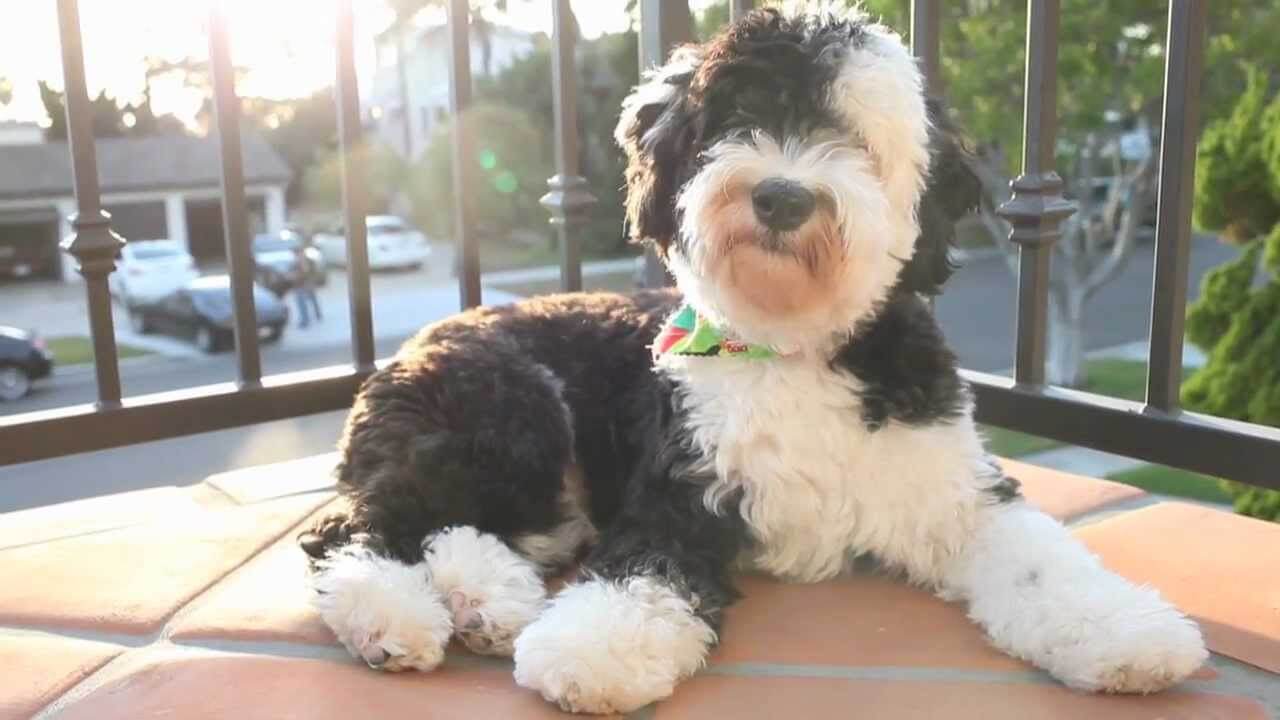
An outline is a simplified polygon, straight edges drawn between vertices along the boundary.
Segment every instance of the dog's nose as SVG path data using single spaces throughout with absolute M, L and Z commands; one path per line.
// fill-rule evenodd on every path
M 768 178 L 756 185 L 752 192 L 752 200 L 755 213 L 760 222 L 770 229 L 778 231 L 787 231 L 796 229 L 806 221 L 813 212 L 816 202 L 814 194 L 799 183 L 782 178 Z

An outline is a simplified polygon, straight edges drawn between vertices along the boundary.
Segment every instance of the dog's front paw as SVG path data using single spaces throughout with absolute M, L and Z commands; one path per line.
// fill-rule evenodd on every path
M 311 579 L 312 603 L 338 639 L 353 655 L 373 668 L 387 671 L 434 670 L 444 659 L 446 645 L 453 631 L 451 615 L 431 583 L 426 565 L 422 563 L 411 566 L 380 556 L 357 543 L 344 547 L 317 563 Z
M 1145 694 L 1161 691 L 1182 681 L 1198 669 L 1209 656 L 1197 625 L 1149 588 L 1141 588 L 1126 584 L 1109 592 L 1106 607 L 1093 608 L 1095 612 L 1062 624 L 1056 629 L 1065 642 L 1047 652 L 1046 669 L 1069 687 L 1095 692 Z
M 615 581 L 595 579 L 566 588 L 553 601 L 548 609 L 518 637 L 515 643 L 515 679 L 519 685 L 540 692 L 544 698 L 571 712 L 608 714 L 629 712 L 671 695 L 677 683 L 702 667 L 709 647 L 715 642 L 715 632 L 694 614 L 690 603 L 656 578 L 634 577 Z

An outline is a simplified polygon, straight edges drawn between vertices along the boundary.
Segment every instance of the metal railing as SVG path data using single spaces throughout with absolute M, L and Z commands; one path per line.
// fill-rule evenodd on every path
M 1170 0 L 1147 397 L 1141 404 L 1044 384 L 1050 254 L 1063 220 L 1073 212 L 1054 167 L 1059 0 L 1028 0 L 1023 172 L 1013 182 L 1013 197 L 1000 208 L 1020 253 L 1014 378 L 962 371 L 975 392 L 980 421 L 1080 445 L 1268 487 L 1280 488 L 1280 430 L 1186 412 L 1178 404 L 1191 230 L 1190 211 L 1207 0 Z M 0 418 L 0 465 L 22 462 L 349 407 L 358 386 L 375 367 L 363 190 L 359 181 L 361 128 L 354 58 L 351 0 L 340 0 L 336 31 L 336 98 L 342 168 L 353 354 L 352 364 L 262 378 L 255 323 L 236 92 L 231 69 L 226 18 L 216 5 L 210 13 L 210 49 L 221 160 L 225 239 L 232 279 L 238 382 L 122 399 L 107 283 L 121 239 L 110 231 L 109 217 L 101 208 L 76 0 L 58 0 L 68 123 L 78 211 L 71 223 L 75 232 L 64 245 L 85 279 L 98 384 L 98 403 Z M 575 57 L 569 0 L 550 0 L 554 23 L 552 65 L 556 172 L 542 201 L 556 227 L 561 249 L 561 286 L 568 291 L 582 288 L 579 232 L 594 201 L 579 173 Z M 449 0 L 450 108 L 454 118 L 464 117 L 471 102 L 469 0 Z M 943 92 L 939 68 L 941 0 L 911 0 L 911 43 L 933 93 Z M 641 0 L 641 66 L 655 65 L 675 44 L 692 39 L 664 0 Z M 472 197 L 456 191 L 454 211 L 462 307 L 482 303 Z M 468 188 L 472 143 L 467 122 L 454 122 L 454 187 Z M 670 282 L 660 265 L 650 256 L 645 278 L 652 286 Z M 731 18 L 750 10 L 751 0 L 730 0 Z

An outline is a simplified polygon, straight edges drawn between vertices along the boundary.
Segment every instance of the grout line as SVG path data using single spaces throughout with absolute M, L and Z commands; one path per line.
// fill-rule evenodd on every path
M 1059 684 L 1046 673 L 1039 670 L 1004 671 L 971 670 L 936 667 L 878 666 L 859 667 L 832 665 L 745 662 L 710 666 L 702 673 L 711 676 L 805 678 L 853 680 L 958 682 L 1008 684 Z
M 104 632 L 79 628 L 67 628 L 35 625 L 37 626 L 0 626 L 0 637 L 17 637 L 66 638 L 117 645 L 127 649 L 146 647 L 158 640 L 158 633 L 154 632 L 137 634 Z
M 1064 525 L 1073 530 L 1102 521 L 1111 517 L 1158 504 L 1166 499 L 1164 496 L 1143 492 L 1142 494 L 1127 498 L 1119 499 L 1090 509 L 1064 520 Z

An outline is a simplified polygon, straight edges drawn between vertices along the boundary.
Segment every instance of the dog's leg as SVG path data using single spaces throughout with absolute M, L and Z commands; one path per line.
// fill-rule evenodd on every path
M 1208 658 L 1198 627 L 1151 588 L 1136 585 L 1109 571 L 1057 521 L 1020 501 L 981 508 L 967 543 L 940 570 L 940 586 L 946 596 L 969 601 L 969 616 L 985 628 L 996 647 L 1041 667 L 1067 685 L 1082 690 L 1127 693 L 1148 693 L 1162 690 L 1185 679 Z
M 857 550 L 868 551 L 904 569 L 914 581 L 937 590 L 945 599 L 967 601 L 970 617 L 986 630 L 994 646 L 1041 667 L 1072 688 L 1110 692 L 1153 692 L 1176 684 L 1198 668 L 1207 656 L 1198 627 L 1150 588 L 1140 587 L 1103 568 L 1101 562 L 1057 521 L 1027 504 L 1020 496 L 1016 482 L 1003 476 L 997 464 L 983 457 L 980 442 L 969 423 L 959 422 L 911 431 L 919 437 L 903 447 L 919 449 L 905 454 L 899 482 L 879 485 L 861 497 L 868 540 Z
M 412 670 L 431 671 L 444 660 L 445 647 L 453 631 L 453 620 L 444 596 L 433 582 L 431 569 L 425 560 L 412 564 L 391 556 L 376 537 L 357 533 L 351 542 L 331 550 L 313 562 L 309 580 L 312 604 L 343 645 L 356 657 L 375 669 L 394 671 Z
M 495 536 L 479 532 L 471 527 L 454 527 L 429 537 L 424 543 L 425 561 L 430 571 L 433 585 L 446 600 L 452 616 L 453 631 L 475 653 L 508 656 L 512 654 L 516 637 L 541 611 L 545 602 L 545 587 L 536 565 L 518 554 Z
M 636 482 L 623 510 L 585 562 L 581 579 L 562 590 L 515 642 L 515 681 L 571 712 L 626 713 L 670 695 L 678 682 L 701 668 L 715 639 L 722 611 L 735 597 L 728 570 L 743 536 L 738 516 L 717 517 L 701 507 L 701 483 L 677 474 Z

